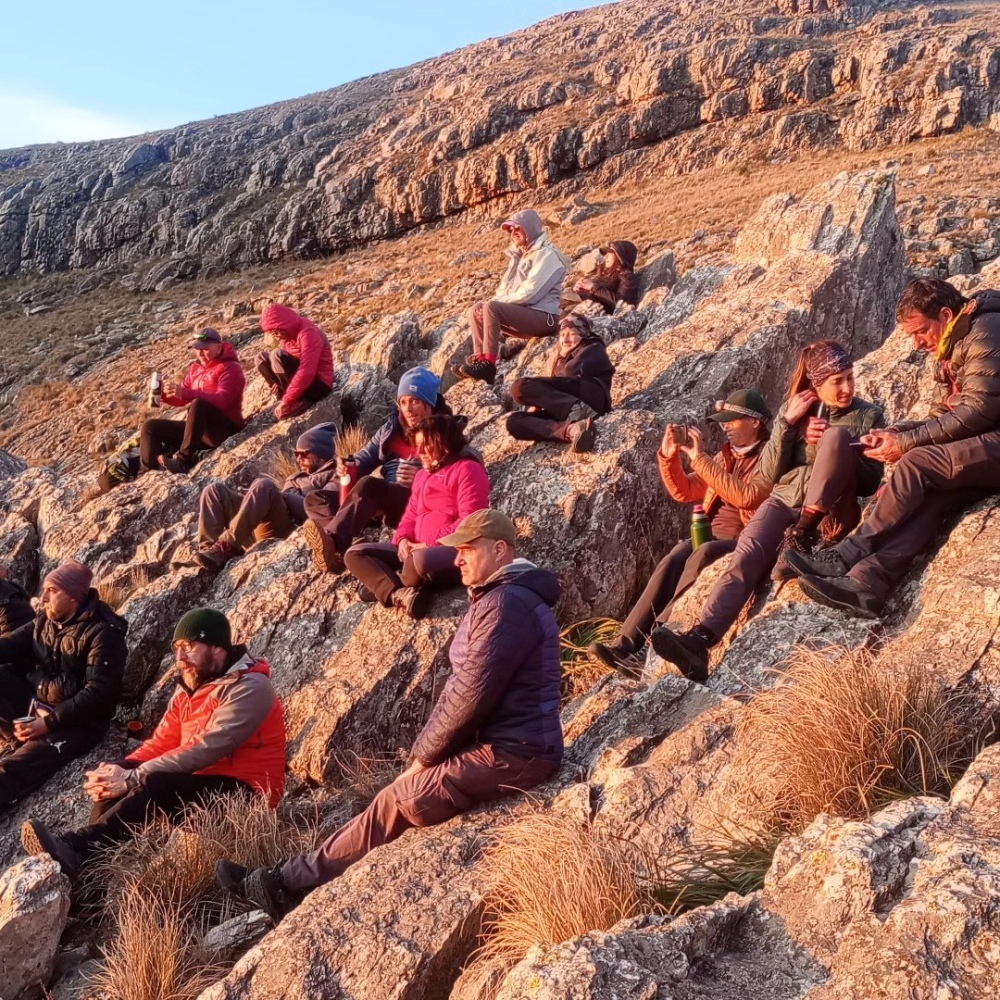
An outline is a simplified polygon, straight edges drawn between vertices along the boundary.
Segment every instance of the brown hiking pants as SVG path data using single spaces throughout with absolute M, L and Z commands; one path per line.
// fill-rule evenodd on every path
M 554 762 L 537 758 L 525 758 L 486 744 L 475 744 L 466 751 L 439 764 L 413 773 L 404 773 L 379 793 L 366 810 L 335 832 L 314 852 L 292 858 L 281 869 L 282 880 L 291 891 L 304 892 L 335 878 L 375 847 L 395 840 L 411 827 L 427 827 L 442 823 L 485 802 L 532 788 L 553 775 L 559 768 Z
M 283 493 L 273 480 L 258 477 L 243 496 L 223 483 L 214 483 L 203 489 L 200 497 L 198 538 L 199 548 L 203 550 L 212 545 L 224 531 L 228 530 L 238 546 L 245 551 L 258 540 L 266 538 L 286 538 L 296 526 Z
M 477 303 L 469 312 L 474 354 L 496 356 L 499 352 L 501 332 L 522 338 L 555 336 L 558 331 L 559 316 L 539 311 L 529 306 L 499 302 L 490 300 Z

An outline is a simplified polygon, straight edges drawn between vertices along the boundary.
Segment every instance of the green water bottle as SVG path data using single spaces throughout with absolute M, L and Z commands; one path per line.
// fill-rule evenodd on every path
M 690 536 L 693 549 L 696 549 L 707 542 L 711 541 L 713 537 L 710 522 L 701 504 L 695 504 L 693 510 L 690 529 Z

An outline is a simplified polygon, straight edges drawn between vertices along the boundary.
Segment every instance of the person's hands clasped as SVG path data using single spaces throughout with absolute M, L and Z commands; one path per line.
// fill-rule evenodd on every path
M 815 446 L 819 444 L 821 438 L 830 425 L 826 419 L 815 417 L 810 417 L 805 428 L 804 436 L 806 444 L 810 446 Z
M 704 453 L 704 440 L 702 432 L 696 426 L 690 426 L 688 429 L 687 443 L 680 446 L 680 451 L 692 462 Z
M 120 798 L 128 792 L 128 779 L 129 771 L 118 765 L 107 763 L 102 763 L 96 769 L 85 773 L 84 790 L 93 802 L 97 802 L 112 798 Z
M 48 734 L 48 727 L 44 720 L 40 718 L 36 718 L 29 722 L 25 723 L 19 722 L 14 722 L 14 735 L 16 739 L 22 742 L 28 742 L 32 740 L 39 739 Z
M 819 398 L 815 391 L 810 388 L 794 395 L 787 405 L 784 415 L 784 421 L 790 425 L 798 424 L 807 414 L 809 410 L 817 403 Z
M 878 429 L 870 432 L 859 439 L 864 446 L 864 457 L 885 463 L 893 463 L 899 461 L 903 454 L 898 438 L 898 432 L 893 429 Z

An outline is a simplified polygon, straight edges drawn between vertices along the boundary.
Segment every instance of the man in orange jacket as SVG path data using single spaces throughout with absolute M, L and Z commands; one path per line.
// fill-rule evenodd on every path
M 27 820 L 22 827 L 22 845 L 28 854 L 47 853 L 57 861 L 68 876 L 76 873 L 96 845 L 124 840 L 159 813 L 174 819 L 189 804 L 203 802 L 213 795 L 263 794 L 273 808 L 283 793 L 286 739 L 282 708 L 270 682 L 268 662 L 252 658 L 244 645 L 232 645 L 229 620 L 218 610 L 203 608 L 189 611 L 176 626 L 173 643 L 179 680 L 164 716 L 151 737 L 119 763 L 103 763 L 87 774 L 84 788 L 94 803 L 90 826 L 56 836 L 37 820 Z

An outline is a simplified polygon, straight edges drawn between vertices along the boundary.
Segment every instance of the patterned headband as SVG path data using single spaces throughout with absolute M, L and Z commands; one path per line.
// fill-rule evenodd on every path
M 813 388 L 817 387 L 828 378 L 853 367 L 853 361 L 849 353 L 839 345 L 831 345 L 812 351 L 806 363 L 806 374 Z

